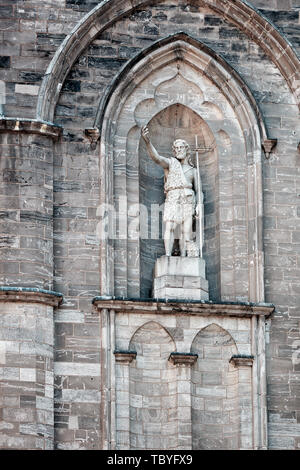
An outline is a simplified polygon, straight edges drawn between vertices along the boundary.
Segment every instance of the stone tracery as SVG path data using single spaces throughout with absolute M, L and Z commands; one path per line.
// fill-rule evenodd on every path
M 37 106 L 37 118 L 46 121 L 52 121 L 55 107 L 62 85 L 72 65 L 87 45 L 114 20 L 138 7 L 145 7 L 151 0 L 140 0 L 132 5 L 132 2 L 123 2 L 121 8 L 118 0 L 108 0 L 97 5 L 74 29 L 66 38 L 55 55 L 46 72 L 44 80 L 40 90 Z M 204 4 L 237 26 L 248 35 L 254 39 L 279 68 L 286 80 L 291 90 L 295 95 L 299 105 L 299 83 L 298 60 L 292 48 L 268 20 L 257 14 L 255 10 L 240 0 L 205 0 Z
M 246 271 L 237 273 L 237 279 L 244 281 L 236 288 L 241 299 L 263 300 L 263 255 L 257 247 L 261 246 L 258 220 L 261 213 L 261 143 L 266 134 L 263 123 L 249 91 L 236 80 L 236 74 L 212 57 L 187 36 L 180 33 L 179 35 L 157 44 L 157 48 L 141 55 L 140 61 L 134 64 L 129 72 L 113 91 L 110 100 L 100 114 L 104 112 L 103 125 L 101 130 L 102 166 L 101 174 L 106 175 L 102 191 L 102 201 L 111 202 L 123 193 L 116 188 L 125 188 L 136 195 L 132 202 L 138 203 L 139 174 L 134 178 L 126 177 L 126 170 L 130 159 L 130 166 L 140 167 L 136 156 L 140 150 L 139 127 L 148 123 L 152 116 L 158 116 L 166 107 L 166 100 L 177 105 L 187 106 L 201 118 L 205 116 L 205 124 L 209 130 L 203 133 L 210 142 L 215 142 L 214 156 L 211 160 L 214 164 L 215 178 L 219 181 L 220 193 L 215 195 L 220 219 L 220 227 L 226 227 L 229 207 L 221 198 L 223 180 L 219 174 L 219 170 L 227 167 L 226 158 L 228 154 L 228 138 L 223 138 L 228 134 L 231 145 L 231 157 L 240 161 L 240 166 L 245 168 L 245 183 L 242 187 L 251 195 L 251 205 L 257 209 L 249 212 L 254 230 L 247 235 L 247 221 L 244 226 L 245 236 L 248 240 L 249 250 L 248 266 L 251 278 L 255 278 L 256 282 L 250 286 Z M 125 260 L 117 269 L 113 269 L 113 251 L 121 252 L 126 249 L 123 241 L 116 241 L 115 248 L 109 247 L 110 254 L 102 257 L 106 281 L 102 284 L 103 293 L 112 293 L 114 289 L 113 272 L 120 273 L 126 268 L 129 276 L 133 275 L 130 286 L 135 286 L 130 291 L 120 276 L 117 281 L 119 295 L 137 295 L 140 281 L 137 273 L 138 267 L 129 268 Z M 229 242 L 226 232 L 221 230 L 219 237 L 220 247 L 218 257 L 220 266 L 224 264 L 222 252 L 223 243 L 234 248 L 234 241 Z M 182 87 L 178 93 L 178 81 L 184 82 L 194 83 L 195 99 L 191 101 L 190 87 Z M 219 291 L 214 294 L 230 300 L 230 292 L 226 293 L 226 284 L 221 280 Z M 123 170 L 114 176 L 108 170 L 111 158 L 118 167 Z M 130 151 L 125 155 L 123 150 L 125 142 Z M 227 275 L 221 268 L 220 273 L 225 279 Z M 132 243 L 131 248 L 140 252 L 141 246 L 134 248 Z M 115 190 L 109 182 L 114 180 Z M 151 63 L 151 69 L 144 66 Z M 180 50 L 180 62 L 177 58 Z

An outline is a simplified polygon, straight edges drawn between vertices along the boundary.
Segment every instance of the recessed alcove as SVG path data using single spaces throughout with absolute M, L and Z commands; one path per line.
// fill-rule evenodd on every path
M 218 204 L 219 192 L 218 183 L 219 179 L 216 143 L 214 136 L 207 123 L 197 113 L 187 106 L 179 103 L 175 103 L 162 110 L 153 117 L 147 125 L 149 129 L 153 144 L 159 153 L 166 157 L 172 157 L 172 145 L 175 139 L 182 138 L 189 144 L 191 152 L 191 163 L 196 167 L 195 140 L 197 135 L 197 145 L 204 150 L 199 152 L 199 163 L 200 175 L 204 197 L 205 230 L 204 235 L 204 256 L 207 268 L 207 277 L 210 287 L 210 299 L 220 299 L 220 285 L 219 281 L 220 263 L 220 252 L 218 232 L 217 228 L 219 224 Z M 153 270 L 156 259 L 164 254 L 162 218 L 164 198 L 164 170 L 150 159 L 142 139 L 140 139 L 139 148 L 139 189 L 140 205 L 147 207 L 148 221 L 148 239 L 141 237 L 140 246 L 140 297 L 151 297 Z M 141 229 L 146 222 L 142 218 L 140 224 Z M 197 226 L 194 222 L 194 231 Z M 167 94 L 167 88 L 163 92 Z
M 198 354 L 198 359 L 192 367 L 191 375 L 192 437 L 192 446 L 194 450 L 217 449 L 237 449 L 241 446 L 239 440 L 240 416 L 238 390 L 239 377 L 238 370 L 229 361 L 232 356 L 237 353 L 237 348 L 234 340 L 228 332 L 216 324 L 211 324 L 198 332 L 191 346 L 191 352 Z
M 136 359 L 129 364 L 129 435 L 130 449 L 168 449 L 177 447 L 178 420 L 177 385 L 177 375 L 176 367 L 169 362 L 168 358 L 175 348 L 174 341 L 166 330 L 154 320 L 145 324 L 136 331 L 130 342 L 130 349 L 137 351 Z
M 270 304 L 233 303 L 194 302 L 117 299 L 97 297 L 94 301 L 94 309 L 100 313 L 102 326 L 101 343 L 106 349 L 108 337 L 110 342 L 110 350 L 105 349 L 103 375 L 104 383 L 109 384 L 111 400 L 104 410 L 105 417 L 109 417 L 110 427 L 106 429 L 107 436 L 118 450 L 159 448 L 186 449 L 243 449 L 266 448 L 265 333 L 266 318 L 275 310 Z M 103 400 L 107 399 L 107 386 L 103 388 Z
M 150 160 L 141 137 L 142 126 L 148 125 L 153 143 L 161 155 L 170 156 L 172 143 L 176 137 L 183 137 L 194 150 L 196 134 L 198 137 L 198 146 L 210 149 L 200 153 L 200 168 L 204 197 L 204 256 L 206 263 L 206 278 L 209 283 L 209 296 L 212 301 L 264 301 L 262 234 L 261 230 L 262 200 L 261 142 L 266 134 L 263 122 L 249 90 L 229 66 L 187 36 L 170 38 L 136 58 L 127 76 L 124 71 L 118 82 L 114 82 L 109 93 L 109 101 L 101 103 L 98 114 L 101 118 L 101 203 L 122 206 L 119 216 L 123 224 L 114 240 L 103 240 L 101 244 L 101 293 L 111 295 L 138 298 L 151 296 L 153 267 L 157 258 L 164 253 L 162 233 L 151 234 L 150 209 L 154 203 L 157 207 L 156 219 L 162 218 L 160 207 L 164 201 L 163 184 L 163 170 Z

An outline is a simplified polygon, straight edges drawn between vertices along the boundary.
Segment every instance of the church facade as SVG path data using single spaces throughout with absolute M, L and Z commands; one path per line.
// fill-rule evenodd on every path
M 0 7 L 0 228 L 0 291 L 1 449 L 124 450 L 135 449 L 300 449 L 300 133 L 299 116 L 300 82 L 299 44 L 300 0 L 120 0 L 3 1 Z

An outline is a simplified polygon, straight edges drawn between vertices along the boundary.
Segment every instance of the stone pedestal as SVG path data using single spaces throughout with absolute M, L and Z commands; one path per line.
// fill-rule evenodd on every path
M 162 256 L 161 258 L 157 259 L 154 270 L 153 293 L 153 298 L 161 298 L 189 300 L 209 300 L 208 287 L 208 282 L 205 277 L 205 260 L 201 258 L 175 257 Z

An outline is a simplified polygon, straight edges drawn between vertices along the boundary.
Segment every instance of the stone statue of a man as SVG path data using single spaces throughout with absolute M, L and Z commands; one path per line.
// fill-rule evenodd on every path
M 179 139 L 175 140 L 172 148 L 174 157 L 169 158 L 159 155 L 151 142 L 148 129 L 146 126 L 142 128 L 142 136 L 145 141 L 148 153 L 152 160 L 163 167 L 165 175 L 164 191 L 166 195 L 163 218 L 165 225 L 165 229 L 164 240 L 166 255 L 171 257 L 174 240 L 174 232 L 177 226 L 180 225 L 180 236 L 179 240 L 180 250 L 180 255 L 183 257 L 190 255 L 191 247 L 196 245 L 192 238 L 193 215 L 201 217 L 202 198 L 201 181 L 196 169 L 189 163 L 190 153 L 190 148 L 186 141 Z

